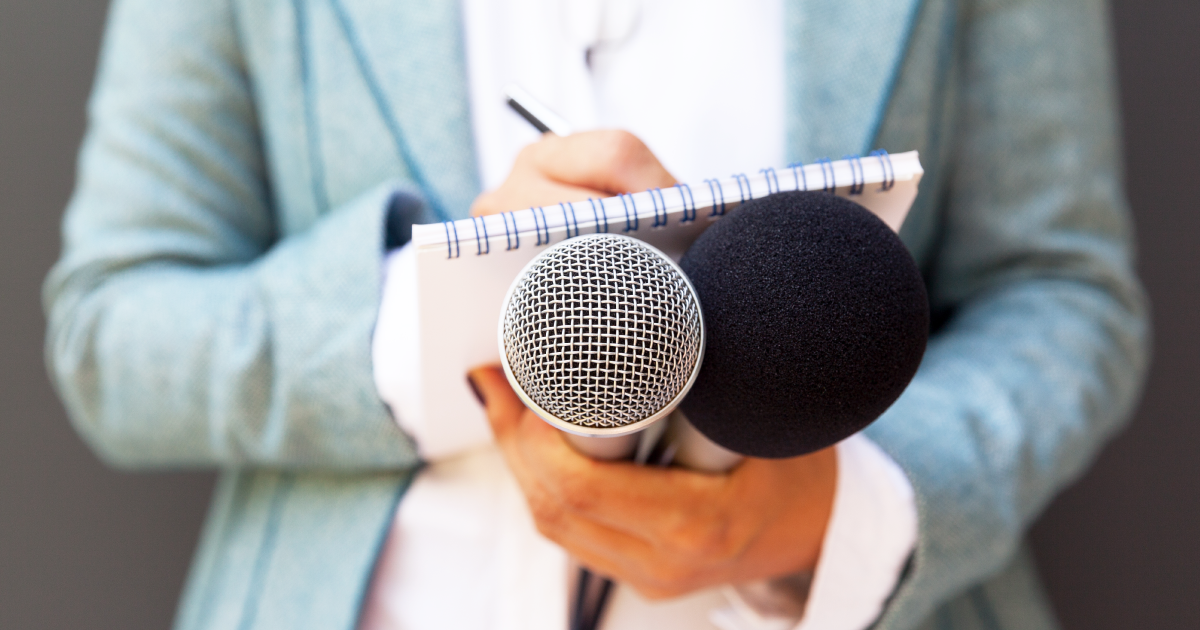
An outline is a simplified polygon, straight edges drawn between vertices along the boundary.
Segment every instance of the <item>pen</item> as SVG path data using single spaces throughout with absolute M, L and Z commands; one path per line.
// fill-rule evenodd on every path
M 504 88 L 504 96 L 509 107 L 542 133 L 552 133 L 559 136 L 566 136 L 572 133 L 570 125 L 561 117 L 544 105 L 523 89 L 515 84 L 510 84 Z

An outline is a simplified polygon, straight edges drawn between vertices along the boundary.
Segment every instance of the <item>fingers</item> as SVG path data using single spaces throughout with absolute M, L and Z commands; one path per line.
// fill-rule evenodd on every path
M 605 575 L 610 575 L 646 593 L 665 596 L 679 593 L 678 587 L 656 578 L 655 572 L 662 573 L 661 556 L 649 542 L 639 537 L 607 527 L 572 511 L 571 502 L 562 500 L 562 491 L 553 491 L 547 486 L 554 485 L 554 477 L 602 479 L 605 475 L 590 468 L 603 463 L 590 460 L 573 451 L 554 429 L 529 412 L 512 390 L 502 372 L 493 366 L 471 370 L 467 377 L 484 402 L 496 439 L 525 497 L 539 531 L 586 565 Z
M 735 554 L 745 541 L 730 517 L 726 487 L 728 478 L 674 468 L 664 469 L 643 467 L 623 462 L 596 462 L 585 469 L 561 470 L 553 461 L 531 454 L 528 469 L 548 491 L 572 513 L 614 529 L 649 541 L 666 551 L 683 555 L 706 555 L 726 557 Z
M 611 195 L 674 185 L 676 181 L 641 140 L 629 132 L 618 130 L 597 130 L 561 137 L 549 135 L 524 150 L 518 161 L 523 159 L 554 180 L 580 187 L 598 190 Z
M 499 369 L 492 367 L 475 369 L 468 375 L 486 402 L 488 417 L 498 444 L 528 499 L 539 524 L 568 518 L 583 519 L 603 527 L 645 541 L 667 553 L 687 557 L 707 557 L 719 562 L 739 554 L 756 532 L 740 523 L 753 523 L 752 519 L 737 520 L 732 517 L 729 477 L 676 469 L 647 468 L 623 462 L 599 462 L 578 454 L 563 438 L 561 433 L 525 409 Z M 567 541 L 554 539 L 567 547 Z
M 508 177 L 500 187 L 480 195 L 472 205 L 471 215 L 481 216 L 538 206 L 542 207 L 645 190 L 651 188 L 673 186 L 676 181 L 641 140 L 628 132 L 617 130 L 586 131 L 565 137 L 546 134 L 541 140 L 526 147 L 520 152 Z
M 576 517 L 569 517 L 559 526 L 560 532 L 549 531 L 539 525 L 539 530 L 548 538 L 559 544 L 574 558 L 595 572 L 632 587 L 648 599 L 659 599 L 678 596 L 694 590 L 727 582 L 727 572 L 715 572 L 708 568 L 664 556 L 662 552 L 646 542 L 621 532 L 607 529 L 590 521 Z
M 713 515 L 714 495 L 725 484 L 722 477 L 674 469 L 645 468 L 626 463 L 600 462 L 582 456 L 567 444 L 560 432 L 532 414 L 522 404 L 499 369 L 489 367 L 472 370 L 469 377 L 483 399 L 498 444 L 523 491 L 540 532 L 594 568 L 652 590 L 669 588 L 660 574 L 674 566 L 694 566 L 699 556 L 728 556 L 711 553 L 715 532 L 723 528 L 720 520 Z M 663 562 L 664 558 L 675 558 L 679 562 Z
M 502 434 L 507 435 L 519 424 L 520 418 L 526 409 L 524 405 L 512 389 L 501 369 L 495 366 L 477 367 L 470 371 L 467 376 L 469 382 L 484 406 L 494 434 L 500 441 Z
M 516 180 L 512 178 L 499 188 L 481 194 L 473 203 L 470 209 L 471 216 L 484 216 L 537 207 L 555 206 L 559 203 L 575 202 L 607 196 L 603 191 L 563 184 L 546 178 L 541 174 Z
M 834 446 L 804 456 L 780 460 L 748 459 L 732 476 L 733 493 L 745 499 L 750 510 L 762 524 L 751 543 L 740 556 L 730 576 L 733 582 L 790 574 L 798 570 L 813 570 L 820 555 L 828 523 L 832 513 L 837 481 L 837 455 Z
M 487 415 L 497 442 L 508 464 L 535 512 L 550 520 L 556 519 L 558 514 L 570 511 L 569 504 L 561 500 L 561 494 L 549 487 L 562 483 L 562 479 L 595 479 L 600 476 L 592 469 L 600 464 L 577 453 L 566 443 L 559 431 L 548 425 L 526 408 L 510 387 L 502 371 L 495 367 L 481 367 L 471 371 L 468 377 L 485 403 Z
M 552 478 L 551 470 L 565 476 L 578 475 L 595 475 L 587 469 L 596 463 L 574 451 L 566 442 L 558 431 L 529 411 L 511 388 L 501 368 L 489 366 L 476 368 L 469 372 L 468 378 L 483 400 L 488 419 L 499 446 L 522 482 L 543 484 L 542 479 Z M 528 466 L 535 461 L 545 470 L 535 477 Z
M 568 446 L 555 429 L 536 421 L 534 426 L 522 426 L 507 449 L 511 460 L 519 460 L 525 488 L 536 487 L 541 495 L 536 500 L 542 507 L 553 506 L 543 514 L 560 519 L 579 519 L 645 542 L 658 552 L 659 559 L 672 559 L 691 566 L 711 566 L 723 564 L 741 555 L 757 534 L 760 521 L 743 510 L 747 505 L 743 498 L 734 496 L 727 476 L 698 473 L 681 469 L 665 469 L 644 467 L 625 462 L 600 462 L 581 456 Z M 570 546 L 564 539 L 553 538 L 562 545 Z
M 727 582 L 783 575 L 815 567 L 832 507 L 836 478 L 836 455 L 833 449 L 785 460 L 747 460 L 728 475 L 712 475 L 677 469 L 644 468 L 625 462 L 597 462 L 575 452 L 558 431 L 525 408 L 498 367 L 474 369 L 469 376 L 484 401 L 497 442 L 528 503 L 539 531 L 590 567 L 631 585 L 645 596 L 655 598 L 679 595 L 694 589 Z
M 631 586 L 647 597 L 658 598 L 677 596 L 698 588 L 724 583 L 731 573 L 728 562 L 723 560 L 713 563 L 710 558 L 696 556 L 673 549 L 664 549 L 660 541 L 609 527 L 605 524 L 573 510 L 571 504 L 562 500 L 529 474 L 528 460 L 521 458 L 513 469 L 521 484 L 535 524 L 542 535 L 559 545 L 573 557 L 594 570 Z

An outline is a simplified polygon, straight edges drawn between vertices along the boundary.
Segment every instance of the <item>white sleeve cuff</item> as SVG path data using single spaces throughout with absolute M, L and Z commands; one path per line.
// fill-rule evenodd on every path
M 410 243 L 386 255 L 381 303 L 372 342 L 373 375 L 377 391 L 383 402 L 388 405 L 400 428 L 415 440 L 419 455 L 426 461 L 436 461 L 490 442 L 493 436 L 486 423 L 473 419 L 446 421 L 435 425 L 427 421 L 423 412 L 420 363 L 421 357 L 417 295 L 416 251 Z
M 838 478 L 833 509 L 803 617 L 794 630 L 862 630 L 875 621 L 883 610 L 916 543 L 918 534 L 918 518 L 913 489 L 905 473 L 887 454 L 861 432 L 838 444 Z
M 760 612 L 738 588 L 728 587 L 722 590 L 731 605 L 711 611 L 710 620 L 722 630 L 863 630 L 877 619 L 892 592 L 917 539 L 917 514 L 912 487 L 903 471 L 886 453 L 860 432 L 836 445 L 838 474 L 832 512 L 825 534 L 821 553 L 808 590 L 803 612 L 799 618 Z

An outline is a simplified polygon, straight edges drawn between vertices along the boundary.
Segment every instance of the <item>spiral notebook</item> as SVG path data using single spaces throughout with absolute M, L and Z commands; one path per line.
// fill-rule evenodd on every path
M 413 226 L 411 248 L 415 249 L 419 361 L 408 414 L 418 414 L 428 423 L 444 418 L 476 418 L 486 427 L 485 419 L 464 378 L 471 367 L 499 362 L 497 330 L 504 294 L 525 264 L 550 245 L 578 235 L 600 232 L 624 234 L 647 241 L 677 261 L 703 230 L 747 201 L 782 191 L 825 191 L 857 201 L 897 231 L 917 194 L 923 170 L 917 152 L 894 154 L 878 151 L 869 156 L 767 169 L 761 171 L 606 198 L 539 207 L 480 218 Z

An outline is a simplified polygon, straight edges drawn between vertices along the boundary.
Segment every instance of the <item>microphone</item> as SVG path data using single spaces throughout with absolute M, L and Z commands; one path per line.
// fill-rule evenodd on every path
M 700 234 L 679 263 L 698 293 L 706 319 L 706 359 L 695 384 L 679 408 L 699 432 L 720 446 L 741 454 L 763 458 L 793 457 L 825 448 L 866 427 L 891 406 L 915 374 L 924 353 L 929 329 L 929 307 L 924 282 L 912 257 L 896 233 L 871 212 L 848 199 L 821 192 L 782 192 L 748 202 Z
M 667 430 L 661 461 L 712 472 L 729 470 L 745 455 L 770 458 L 796 457 L 831 445 L 869 425 L 894 402 L 914 375 L 925 350 L 929 324 L 928 302 L 922 277 L 903 243 L 886 224 L 857 203 L 826 193 L 790 191 L 747 202 L 699 235 L 678 266 L 654 247 L 629 237 L 599 234 L 568 239 L 546 250 L 527 265 L 508 290 L 499 327 L 500 353 L 506 377 L 522 401 L 540 417 L 563 431 L 576 450 L 598 459 L 634 458 L 641 464 Z M 588 570 L 581 570 L 572 627 L 595 628 L 612 584 L 605 578 L 597 586 Z M 777 596 L 755 583 L 743 594 L 753 606 Z
M 798 456 L 830 446 L 871 424 L 897 399 L 915 374 L 928 341 L 929 304 L 920 272 L 900 238 L 876 216 L 850 200 L 821 192 L 786 192 L 751 201 L 701 234 L 680 261 L 699 294 L 706 319 L 706 359 L 695 385 L 676 413 L 689 421 L 673 423 L 672 432 L 687 437 L 697 433 L 711 440 L 709 450 L 723 448 L 754 457 L 775 458 Z M 794 624 L 801 614 L 788 577 L 732 585 L 745 604 L 761 614 L 785 616 Z
M 633 459 L 644 464 L 666 428 L 663 418 L 669 417 L 697 379 L 704 354 L 705 328 L 697 293 L 680 268 L 662 252 L 643 242 L 623 235 L 595 234 L 567 239 L 540 253 L 521 271 L 505 296 L 498 334 L 502 366 L 510 385 L 527 407 L 544 420 L 564 432 L 568 442 L 582 454 L 601 460 Z M 612 581 L 580 566 L 570 618 L 571 630 L 596 629 L 612 587 Z
M 821 192 L 785 192 L 746 202 L 703 232 L 686 252 L 678 267 L 655 247 L 623 235 L 597 234 L 568 239 L 544 251 L 526 266 L 508 291 L 500 324 L 500 352 L 505 373 L 517 394 L 537 415 L 568 433 L 568 440 L 581 452 L 600 459 L 627 459 L 637 448 L 642 461 L 665 429 L 675 463 L 716 473 L 736 465 L 738 454 L 770 458 L 794 457 L 830 446 L 869 425 L 899 397 L 918 368 L 928 338 L 929 310 L 923 279 L 901 239 L 875 215 L 848 199 Z M 635 432 L 657 423 L 656 430 L 643 436 L 641 448 Z M 657 420 L 672 414 L 670 428 Z
M 679 267 L 662 252 L 643 242 L 623 235 L 593 234 L 565 240 L 539 254 L 521 271 L 505 298 L 498 334 L 502 367 L 513 389 L 530 410 L 567 434 L 568 441 L 579 451 L 596 459 L 627 459 L 639 448 L 638 432 L 657 424 L 656 430 L 645 435 L 637 460 L 643 461 L 666 424 L 657 422 L 672 413 L 698 376 L 705 348 L 705 326 L 696 292 Z

